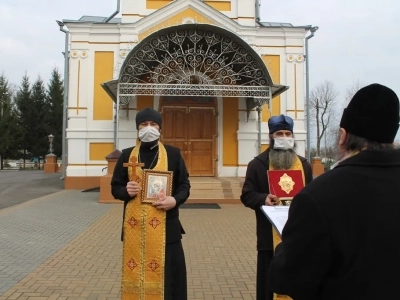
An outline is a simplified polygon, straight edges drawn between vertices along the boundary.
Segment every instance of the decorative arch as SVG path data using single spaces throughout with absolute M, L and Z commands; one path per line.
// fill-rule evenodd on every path
M 268 103 L 273 96 L 272 86 L 280 93 L 288 88 L 284 86 L 274 86 L 267 68 L 259 55 L 244 41 L 233 33 L 219 27 L 207 24 L 184 24 L 163 29 L 147 37 L 131 50 L 121 68 L 118 83 L 118 90 L 121 102 L 137 95 L 158 95 L 197 96 L 252 97 L 260 104 Z

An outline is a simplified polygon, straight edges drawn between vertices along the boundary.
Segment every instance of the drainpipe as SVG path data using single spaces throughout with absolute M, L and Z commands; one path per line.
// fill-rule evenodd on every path
M 115 105 L 114 106 L 115 111 L 114 120 L 114 149 L 117 149 L 117 132 L 118 124 L 119 102 L 119 97 L 117 94 L 117 100 Z M 120 12 L 120 0 L 117 0 L 117 8 L 115 12 L 109 17 L 105 20 L 104 19 L 104 23 L 107 23 Z
M 259 152 L 257 153 L 261 154 L 261 112 L 262 110 L 261 105 L 259 106 L 257 106 L 256 111 L 257 109 L 258 119 L 258 148 Z
M 62 136 L 62 175 L 60 179 L 64 180 L 66 176 L 66 167 L 67 161 L 66 163 L 67 150 L 66 135 L 66 131 L 68 115 L 68 102 L 69 80 L 69 51 L 68 47 L 69 41 L 69 31 L 64 29 L 64 23 L 60 21 L 56 21 L 59 26 L 61 31 L 65 33 L 65 40 L 64 63 L 64 86 L 63 109 L 63 113 Z
M 114 107 L 115 112 L 114 117 L 114 150 L 117 149 L 117 112 L 118 114 L 117 105 L 115 102 Z
M 256 0 L 255 3 L 255 14 L 257 24 L 259 21 L 260 23 L 260 10 L 261 0 Z
M 120 105 L 119 88 L 119 83 L 118 85 L 117 98 L 115 114 L 116 114 L 115 116 L 116 120 L 115 125 L 115 133 L 114 137 L 115 141 L 115 149 L 119 149 L 118 130 L 119 132 L 119 117 Z
M 117 10 L 109 17 L 103 22 L 106 23 L 107 23 L 120 12 L 120 0 L 117 0 Z
M 310 163 L 311 159 L 310 155 L 311 151 L 310 140 L 310 109 L 309 88 L 309 63 L 308 44 L 308 40 L 313 37 L 315 32 L 319 29 L 317 26 L 313 26 L 315 27 L 310 28 L 310 35 L 305 38 L 305 48 L 306 68 L 306 108 L 307 120 L 306 118 L 307 124 L 307 158 Z

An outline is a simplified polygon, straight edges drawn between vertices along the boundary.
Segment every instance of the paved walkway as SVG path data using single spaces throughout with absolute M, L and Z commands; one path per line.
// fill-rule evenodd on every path
M 60 180 L 61 173 L 45 174 L 43 170 L 31 170 L 27 171 L 11 170 L 0 170 L 0 209 L 22 203 L 29 200 L 56 192 L 64 188 L 64 181 Z
M 0 210 L 0 300 L 78 300 L 83 299 L 114 300 L 120 299 L 121 248 L 120 235 L 122 212 L 122 204 L 98 204 L 99 193 L 84 193 L 79 191 L 63 190 L 58 192 Z M 254 213 L 241 205 L 221 205 L 221 209 L 181 209 L 181 220 L 187 234 L 183 237 L 187 266 L 189 299 L 255 299 L 255 272 L 256 268 L 255 233 L 255 220 Z

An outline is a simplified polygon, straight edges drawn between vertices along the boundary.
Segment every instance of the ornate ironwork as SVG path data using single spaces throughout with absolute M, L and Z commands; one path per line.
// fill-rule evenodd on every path
M 120 95 L 119 100 L 120 98 L 120 105 L 129 105 L 130 101 L 135 99 L 136 97 L 136 95 L 134 94 L 129 94 L 127 95 Z
M 227 85 L 213 85 L 201 84 L 197 85 L 191 84 L 128 84 L 120 83 L 120 96 L 139 95 L 175 95 L 206 96 L 241 97 L 270 98 L 270 87 L 266 86 L 249 86 Z
M 151 36 L 135 47 L 128 57 L 121 71 L 120 83 L 191 84 L 193 79 L 197 80 L 199 84 L 222 85 L 265 86 L 270 85 L 268 73 L 260 58 L 256 59 L 256 54 L 252 48 L 235 36 L 225 31 L 220 30 L 216 27 L 211 30 L 202 28 L 194 24 L 188 24 L 175 27 L 166 32 Z
M 252 97 L 261 104 L 268 103 L 271 96 L 271 88 L 272 82 L 266 67 L 262 60 L 252 48 L 233 33 L 211 25 L 186 24 L 161 30 L 156 34 L 150 35 L 136 46 L 127 57 L 122 67 L 119 82 L 119 93 L 120 97 L 132 95 L 164 95 L 242 97 Z

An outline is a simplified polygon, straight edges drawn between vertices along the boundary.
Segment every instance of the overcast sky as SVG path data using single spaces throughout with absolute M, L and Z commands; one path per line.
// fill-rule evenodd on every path
M 343 98 L 347 89 L 357 81 L 366 84 L 376 82 L 389 86 L 400 96 L 400 0 L 326 0 L 322 1 L 310 0 L 261 0 L 261 20 L 269 22 L 287 22 L 296 25 L 311 25 L 320 27 L 314 37 L 309 40 L 310 80 L 310 88 L 326 80 L 332 81 Z M 109 16 L 116 10 L 117 0 L 0 0 L 0 69 L 12 83 L 19 84 L 26 70 L 32 82 L 40 75 L 47 84 L 52 68 L 57 66 L 62 74 L 63 71 L 64 33 L 60 32 L 55 20 L 70 19 L 79 19 L 82 15 Z

